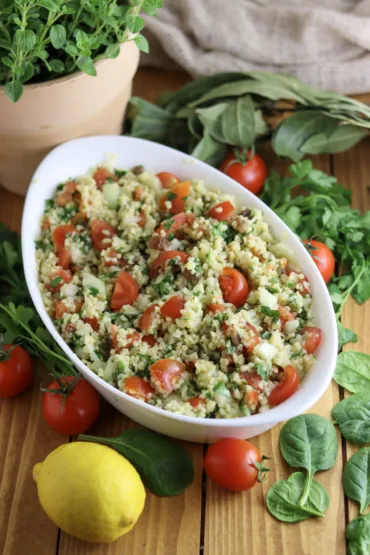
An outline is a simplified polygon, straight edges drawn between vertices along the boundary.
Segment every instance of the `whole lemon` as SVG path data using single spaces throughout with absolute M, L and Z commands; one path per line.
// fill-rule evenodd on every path
M 49 454 L 44 461 L 34 466 L 33 475 L 37 485 L 40 503 L 51 520 L 64 531 L 81 539 L 92 542 L 111 542 L 131 530 L 137 521 L 144 507 L 145 499 L 145 489 L 137 472 L 130 462 L 110 448 L 99 444 L 84 442 L 73 442 L 61 446 Z

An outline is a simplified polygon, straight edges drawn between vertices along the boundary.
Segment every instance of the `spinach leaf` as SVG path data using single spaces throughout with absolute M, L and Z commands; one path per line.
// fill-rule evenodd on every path
M 353 351 L 349 351 L 338 354 L 337 363 L 334 375 L 334 381 L 352 393 L 359 393 L 370 389 L 370 355 Z
M 362 515 L 370 503 L 370 448 L 366 447 L 356 452 L 348 461 L 344 469 L 343 476 L 343 485 L 344 493 L 351 499 L 358 502 L 360 505 L 360 512 Z
M 338 342 L 338 351 L 342 350 L 343 345 L 350 342 L 354 342 L 354 343 L 358 342 L 358 337 L 356 333 L 355 333 L 351 330 L 347 328 L 338 320 L 337 320 Z
M 332 423 L 326 418 L 313 414 L 309 414 L 296 417 L 288 421 L 283 427 L 280 434 L 280 446 L 281 452 L 284 458 L 292 467 L 304 468 L 308 471 L 304 491 L 299 504 L 304 505 L 307 501 L 309 494 L 314 473 L 320 470 L 330 469 L 335 464 L 337 457 L 338 447 L 335 429 Z
M 266 501 L 267 507 L 270 513 L 277 519 L 283 522 L 300 522 L 312 516 L 317 516 L 322 517 L 324 512 L 329 506 L 330 501 L 328 493 L 324 487 L 316 480 L 312 480 L 310 492 L 304 507 L 299 504 L 305 487 L 305 475 L 301 472 L 295 472 L 286 480 L 279 480 L 268 490 Z
M 364 392 L 355 394 L 341 401 L 334 406 L 331 413 L 333 419 L 339 426 L 340 431 L 346 440 L 352 443 L 362 445 L 370 442 L 370 392 Z
M 86 435 L 77 436 L 79 440 L 90 441 L 107 445 L 115 449 L 132 463 L 141 476 L 145 485 L 154 493 L 161 496 L 173 496 L 183 492 L 192 482 L 194 478 L 194 468 L 191 458 L 182 447 L 162 436 L 141 428 L 136 427 L 127 429 L 123 434 L 113 438 L 98 437 Z
M 348 541 L 348 555 L 368 555 L 370 552 L 370 514 L 366 514 L 368 515 L 358 517 L 348 524 L 346 528 L 346 537 Z

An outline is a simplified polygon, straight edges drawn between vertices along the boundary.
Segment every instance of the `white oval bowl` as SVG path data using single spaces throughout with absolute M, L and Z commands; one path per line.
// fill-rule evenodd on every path
M 223 437 L 249 438 L 260 434 L 277 424 L 304 412 L 316 403 L 328 387 L 333 376 L 337 354 L 337 328 L 332 303 L 325 284 L 311 257 L 299 240 L 274 212 L 255 196 L 224 174 L 204 163 L 180 152 L 150 141 L 121 136 L 97 136 L 73 140 L 57 147 L 47 155 L 36 170 L 26 198 L 22 224 L 22 250 L 26 280 L 34 304 L 46 327 L 59 345 L 75 366 L 106 400 L 121 412 L 142 425 L 166 435 L 185 440 L 199 442 L 211 442 Z M 35 240 L 40 234 L 40 219 L 44 210 L 45 200 L 52 196 L 58 183 L 85 173 L 93 166 L 104 161 L 109 155 L 115 155 L 114 167 L 123 169 L 142 164 L 148 172 L 168 171 L 183 179 L 203 179 L 206 185 L 234 195 L 240 204 L 262 210 L 276 237 L 286 243 L 295 253 L 297 262 L 311 283 L 313 294 L 313 310 L 316 325 L 322 329 L 322 340 L 315 363 L 308 373 L 297 392 L 284 403 L 263 413 L 245 417 L 222 419 L 205 419 L 185 416 L 169 412 L 141 402 L 111 386 L 89 369 L 75 354 L 58 333 L 45 309 L 38 285 L 38 276 L 35 254 Z

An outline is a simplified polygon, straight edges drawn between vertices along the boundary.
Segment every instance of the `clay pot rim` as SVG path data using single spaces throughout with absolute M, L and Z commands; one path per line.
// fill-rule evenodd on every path
M 74 79 L 77 79 L 84 76 L 94 79 L 93 78 L 99 76 L 91 76 L 80 70 L 70 74 L 46 81 L 38 83 L 26 84 L 24 86 L 24 94 L 28 91 L 32 91 L 36 89 L 39 89 L 53 86 L 57 86 Z M 94 64 L 97 70 L 101 65 L 106 64 L 110 62 L 114 62 L 121 55 L 121 51 L 123 46 L 131 41 L 131 39 L 120 44 L 120 54 L 114 58 L 104 58 L 99 60 Z M 0 95 L 2 94 L 6 96 L 5 89 L 5 85 L 0 85 Z

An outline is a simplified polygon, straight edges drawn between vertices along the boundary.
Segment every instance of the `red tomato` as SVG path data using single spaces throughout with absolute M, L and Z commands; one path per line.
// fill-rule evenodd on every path
M 303 347 L 309 355 L 315 353 L 321 342 L 321 335 L 322 337 L 321 329 L 316 327 L 306 327 L 301 330 L 301 332 L 305 337 L 303 344 Z
M 143 331 L 148 331 L 151 327 L 153 323 L 155 308 L 159 305 L 153 304 L 148 307 L 144 312 L 140 318 L 138 323 L 138 327 Z
M 105 255 L 103 261 L 104 266 L 108 267 L 112 266 L 116 266 L 125 267 L 127 264 L 126 260 L 120 257 L 120 253 L 118 253 L 115 249 L 111 248 L 110 248 L 106 250 Z
M 176 360 L 170 359 L 161 359 L 154 363 L 150 368 L 150 372 L 151 378 L 154 384 L 160 391 L 171 392 L 173 391 L 175 382 L 182 375 L 185 370 L 184 364 Z
M 103 184 L 109 179 L 111 180 L 118 181 L 118 180 L 117 176 L 105 168 L 102 167 L 97 169 L 94 174 L 93 177 L 95 179 L 96 185 L 98 189 L 101 189 Z
M 73 216 L 72 220 L 71 220 L 74 225 L 80 225 L 84 223 L 87 219 L 87 216 L 85 212 L 81 211 L 77 213 Z
M 75 313 L 80 311 L 82 306 L 82 302 L 83 301 L 79 300 L 74 301 L 74 305 L 73 309 L 69 307 L 67 307 L 63 301 L 64 300 L 60 301 L 57 301 L 55 309 L 55 317 L 58 319 L 62 317 L 64 313 Z
M 309 283 L 308 279 L 304 276 L 303 278 L 298 277 L 297 281 L 297 285 L 300 285 L 297 288 L 302 295 L 304 296 L 310 292 L 308 288 L 307 289 L 307 284 Z M 286 273 L 289 277 L 292 272 L 300 274 L 302 272 L 300 272 L 288 267 Z
M 162 223 L 156 231 L 157 235 L 164 231 L 167 236 L 170 234 L 174 233 L 187 223 L 192 224 L 195 218 L 194 214 L 181 212 L 182 213 L 177 214 L 166 220 Z
M 259 450 L 252 444 L 246 440 L 230 438 L 225 438 L 209 446 L 204 459 L 204 469 L 208 477 L 220 486 L 233 491 L 244 491 L 253 487 L 259 478 L 259 469 L 256 463 L 261 463 L 263 459 Z
M 326 284 L 329 282 L 334 272 L 335 268 L 335 259 L 331 251 L 324 243 L 314 240 L 302 240 L 305 245 L 322 276 Z
M 8 398 L 16 396 L 26 390 L 32 383 L 34 373 L 32 359 L 28 352 L 24 350 L 21 346 L 13 346 L 6 343 L 0 351 L 0 398 Z
M 65 243 L 66 235 L 69 234 L 73 233 L 75 230 L 75 226 L 70 224 L 66 225 L 62 225 L 58 226 L 53 230 L 53 235 L 52 233 L 54 247 L 57 254 L 59 254 L 64 247 Z
M 73 201 L 73 195 L 76 191 L 77 189 L 78 183 L 73 181 L 68 181 L 65 185 L 63 190 L 58 196 L 56 199 L 56 204 L 59 206 L 64 206 L 69 203 Z
M 146 216 L 144 211 L 142 210 L 140 210 L 138 224 L 139 227 L 144 228 L 146 223 Z
M 91 223 L 91 235 L 93 247 L 97 250 L 100 251 L 104 250 L 110 247 L 112 243 L 112 237 L 118 234 L 112 225 L 102 220 L 95 219 Z
M 43 398 L 43 415 L 45 420 L 51 428 L 61 434 L 76 435 L 84 433 L 95 421 L 98 416 L 100 408 L 100 396 L 92 386 L 86 380 L 81 377 L 77 378 L 73 376 L 66 376 L 57 381 L 52 382 L 48 388 L 50 391 L 45 392 Z M 54 393 L 52 390 L 59 391 Z
M 136 331 L 134 331 L 134 332 L 126 336 L 126 342 L 122 348 L 129 349 L 133 346 L 133 344 L 141 339 L 141 335 Z
M 84 319 L 83 317 L 83 322 L 89 324 L 94 331 L 97 331 L 99 327 L 99 320 L 96 318 L 89 318 L 85 317 Z
M 134 194 L 134 200 L 136 201 L 140 201 L 144 192 L 144 191 L 143 187 L 139 186 L 138 186 L 135 191 Z
M 174 185 L 180 182 L 178 178 L 172 174 L 168 172 L 161 172 L 157 174 L 157 176 L 161 182 L 162 188 L 169 189 L 171 189 Z
M 65 247 L 63 247 L 60 251 L 58 255 L 58 258 L 59 264 L 63 269 L 67 270 L 69 267 L 71 263 L 72 259 L 70 251 Z
M 251 371 L 249 372 L 245 372 L 241 374 L 241 376 L 247 383 L 249 385 L 255 389 L 257 390 L 261 390 L 261 382 L 262 378 L 258 374 L 256 371 Z
M 145 335 L 142 337 L 142 341 L 147 343 L 150 347 L 153 347 L 156 343 L 157 342 L 156 337 L 152 334 L 148 334 L 150 335 Z
M 225 301 L 233 304 L 238 308 L 242 307 L 245 303 L 248 296 L 249 290 L 248 282 L 243 274 L 234 268 L 229 267 L 225 267 L 220 275 L 219 280 L 220 285 L 223 295 Z
M 246 156 L 239 152 L 236 156 L 235 152 L 231 152 L 225 159 L 220 168 L 221 171 L 236 181 L 256 195 L 260 193 L 263 187 L 267 174 L 267 168 L 265 163 L 261 157 L 257 154 L 255 154 L 249 158 L 250 154 L 249 152 Z
M 132 305 L 137 298 L 139 293 L 138 285 L 132 276 L 128 272 L 124 271 L 121 271 L 116 280 L 111 300 L 111 310 L 118 311 L 125 305 Z
M 128 376 L 124 382 L 123 391 L 127 394 L 137 399 L 145 401 L 151 398 L 152 394 L 153 394 L 154 390 L 143 378 L 136 376 Z
M 233 204 L 229 201 L 226 201 L 215 205 L 210 208 L 207 214 L 207 216 L 215 219 L 219 221 L 223 221 L 229 219 L 234 215 L 236 210 Z
M 292 366 L 289 365 L 284 368 L 284 372 L 281 381 L 274 388 L 270 393 L 268 401 L 270 405 L 275 406 L 280 404 L 285 401 L 290 397 L 297 391 L 299 384 L 299 377 L 296 369 Z
M 278 307 L 279 315 L 280 313 L 279 319 L 281 323 L 281 329 L 284 330 L 285 324 L 289 321 L 291 321 L 295 319 L 294 315 L 285 307 L 281 306 Z
M 166 262 L 170 260 L 178 257 L 181 263 L 185 263 L 188 259 L 189 255 L 181 251 L 165 251 L 161 252 L 157 258 L 153 262 L 150 269 L 150 274 L 151 280 L 157 275 L 159 271 L 164 271 Z
M 182 316 L 181 312 L 185 305 L 185 298 L 181 295 L 175 295 L 167 300 L 160 309 L 161 314 L 166 317 L 174 319 L 180 318 Z
M 57 270 L 51 274 L 49 278 L 50 282 L 46 286 L 48 290 L 52 292 L 56 292 L 60 290 L 63 285 L 71 282 L 73 278 L 72 273 L 68 270 L 60 269 L 62 270 Z
M 258 395 L 259 395 L 257 391 L 253 390 L 247 392 L 244 397 L 244 401 L 248 408 L 253 409 L 257 406 L 259 402 Z
M 249 336 L 248 338 L 244 343 L 243 349 L 243 353 L 244 355 L 252 353 L 257 344 L 261 341 L 259 334 L 256 328 L 252 325 L 248 323 L 246 323 L 246 327 L 248 331 Z
M 169 211 L 173 214 L 178 214 L 184 212 L 186 200 L 189 195 L 190 191 L 190 181 L 185 181 L 176 184 L 166 193 L 163 196 L 160 200 L 160 208 L 167 212 Z M 168 210 L 165 204 L 168 199 L 171 203 L 171 208 Z
M 197 408 L 205 403 L 205 399 L 200 397 L 193 397 L 188 400 L 188 401 L 191 405 L 193 408 Z
M 218 303 L 213 303 L 208 306 L 208 311 L 213 313 L 215 314 L 219 312 L 223 312 L 226 308 L 225 305 Z

